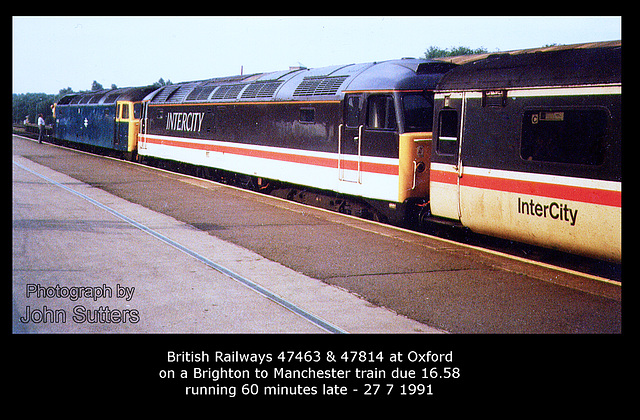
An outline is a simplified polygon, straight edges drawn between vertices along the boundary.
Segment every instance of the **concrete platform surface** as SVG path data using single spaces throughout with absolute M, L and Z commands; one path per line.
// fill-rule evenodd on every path
M 305 311 L 345 332 L 356 333 L 408 333 L 441 331 L 367 302 L 346 291 L 301 274 L 248 250 L 210 235 L 174 218 L 134 204 L 18 156 L 13 156 L 13 332 L 75 333 L 320 333 L 326 330 L 190 256 L 87 200 L 56 185 L 52 181 L 71 189 L 151 229 L 202 256 L 265 288 Z

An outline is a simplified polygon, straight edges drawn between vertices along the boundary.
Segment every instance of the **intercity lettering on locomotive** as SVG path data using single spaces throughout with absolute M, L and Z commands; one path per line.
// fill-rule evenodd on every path
M 182 112 L 175 113 L 169 112 L 167 115 L 167 119 L 166 130 L 200 132 L 205 113 L 204 112 L 188 113 L 180 113 Z

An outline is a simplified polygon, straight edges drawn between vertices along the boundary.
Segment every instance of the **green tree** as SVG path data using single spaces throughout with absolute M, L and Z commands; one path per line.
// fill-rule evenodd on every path
M 91 87 L 91 91 L 99 91 L 104 89 L 102 84 L 98 83 L 96 80 L 94 80 Z
M 45 119 L 46 123 L 49 124 L 53 121 L 51 108 L 57 96 L 43 93 L 28 93 L 24 94 L 12 94 L 12 121 L 16 123 L 22 123 L 28 115 L 29 122 L 34 123 L 37 121 L 37 115 L 41 113 Z
M 162 78 L 160 78 L 157 82 L 153 83 L 153 86 L 156 87 L 161 87 L 165 86 L 172 85 L 172 82 L 169 80 L 166 81 Z
M 70 87 L 66 87 L 68 88 L 60 89 L 58 95 L 56 96 L 56 100 L 66 95 L 74 92 L 72 88 Z

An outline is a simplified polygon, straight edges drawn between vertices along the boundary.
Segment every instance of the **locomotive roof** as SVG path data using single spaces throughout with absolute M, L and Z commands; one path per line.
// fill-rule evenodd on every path
M 523 87 L 548 86 L 557 86 L 616 83 L 621 81 L 621 42 L 611 42 L 568 46 L 561 46 L 544 49 L 521 50 L 508 53 L 488 54 L 479 59 L 469 58 L 469 61 L 452 70 L 443 77 L 438 86 L 437 91 L 456 90 L 480 90 Z
M 183 103 L 245 101 L 284 101 L 307 100 L 327 100 L 340 99 L 345 91 L 413 89 L 435 88 L 443 73 L 456 66 L 455 64 L 432 60 L 418 59 L 402 59 L 379 62 L 332 66 L 312 69 L 302 68 L 293 68 L 289 70 L 228 77 L 181 83 L 165 87 L 148 95 L 145 99 L 155 103 Z
M 80 104 L 101 104 L 99 105 L 113 104 L 117 101 L 140 101 L 151 92 L 157 90 L 157 87 L 151 86 L 147 86 L 143 87 L 135 87 L 111 89 L 107 89 L 98 91 L 79 93 L 73 93 L 65 95 L 58 101 L 57 105 Z

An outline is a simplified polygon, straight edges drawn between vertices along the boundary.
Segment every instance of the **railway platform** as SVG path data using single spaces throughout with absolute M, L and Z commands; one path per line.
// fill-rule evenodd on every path
M 229 333 L 408 332 L 440 332 L 383 308 L 375 307 L 347 292 L 295 272 L 252 252 L 209 235 L 171 217 L 144 208 L 17 156 L 13 158 L 13 332 L 60 332 Z
M 470 247 L 429 236 L 305 206 L 191 177 L 13 137 L 13 284 L 14 332 L 295 332 L 406 333 L 429 332 L 474 333 L 621 333 L 621 284 Z M 71 293 L 89 294 L 72 301 Z

